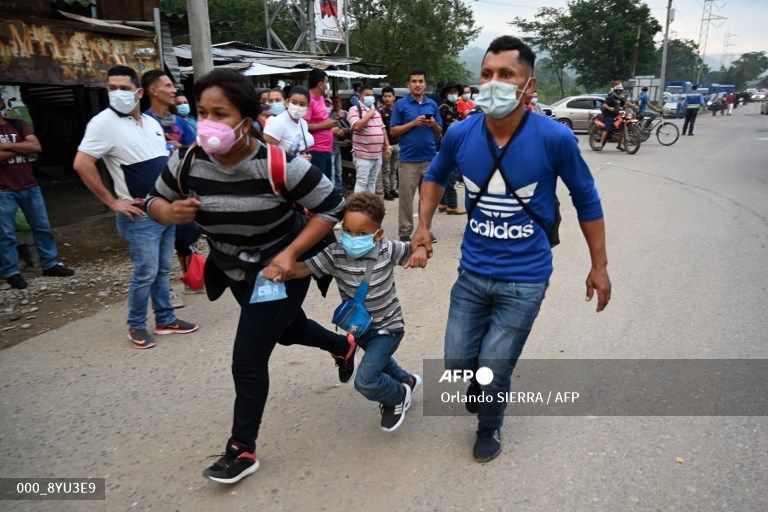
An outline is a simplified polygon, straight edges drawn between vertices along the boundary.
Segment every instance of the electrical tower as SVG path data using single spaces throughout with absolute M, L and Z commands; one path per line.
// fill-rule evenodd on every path
M 325 43 L 317 40 L 315 25 L 315 0 L 283 0 L 271 1 L 265 0 L 264 5 L 266 25 L 266 32 L 267 48 L 271 49 L 275 47 L 287 51 L 308 51 L 312 53 L 323 53 L 328 54 L 337 52 L 341 46 L 346 46 L 346 55 L 349 56 L 349 41 L 346 23 L 337 27 L 345 42 Z M 284 10 L 288 11 L 299 29 L 299 34 L 289 47 L 276 31 L 276 21 L 279 14 Z M 333 2 L 336 6 L 341 5 L 342 13 L 340 13 L 343 20 L 347 20 L 346 11 L 346 1 L 341 2 Z
M 730 63 L 728 60 L 727 47 L 732 47 L 737 45 L 730 41 L 730 39 L 737 36 L 737 34 L 727 32 L 724 36 L 723 49 L 722 53 L 721 66 L 722 68 L 726 68 Z
M 696 83 L 700 83 L 703 74 L 704 60 L 706 53 L 710 24 L 713 21 L 725 20 L 727 18 L 712 13 L 714 0 L 704 0 L 704 4 L 700 29 L 698 45 L 700 61 L 696 79 Z

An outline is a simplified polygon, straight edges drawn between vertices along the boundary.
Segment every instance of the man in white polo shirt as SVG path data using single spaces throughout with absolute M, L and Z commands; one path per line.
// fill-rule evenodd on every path
M 382 116 L 375 107 L 375 101 L 373 89 L 369 86 L 361 86 L 359 91 L 360 97 L 359 102 L 351 107 L 347 115 L 347 119 L 353 130 L 353 151 L 356 174 L 355 193 L 364 192 L 375 192 L 377 176 L 381 168 L 383 152 L 388 158 L 392 155 Z
M 147 329 L 147 306 L 151 296 L 156 325 L 154 333 L 160 335 L 177 333 L 184 334 L 198 330 L 198 325 L 177 319 L 169 298 L 169 272 L 173 255 L 175 227 L 158 224 L 141 209 L 145 197 L 151 189 L 167 162 L 168 156 L 163 129 L 155 119 L 140 113 L 139 101 L 143 94 L 136 72 L 131 67 L 115 66 L 108 71 L 107 89 L 109 94 L 109 107 L 90 120 L 77 154 L 73 166 L 91 192 L 116 213 L 117 231 L 128 245 L 134 267 L 129 294 L 129 337 L 136 349 L 152 348 L 156 344 Z M 103 159 L 115 185 L 114 195 L 102 182 L 96 164 L 98 159 Z

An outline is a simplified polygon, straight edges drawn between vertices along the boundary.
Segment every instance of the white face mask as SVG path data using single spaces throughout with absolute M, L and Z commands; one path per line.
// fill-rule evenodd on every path
M 469 93 L 466 93 L 462 94 L 462 98 L 465 102 L 466 101 L 470 100 L 471 94 Z
M 114 90 L 108 92 L 110 106 L 122 114 L 130 114 L 135 108 L 138 102 L 135 91 Z
M 521 104 L 517 95 L 518 89 L 516 85 L 493 80 L 479 86 L 479 93 L 475 101 L 477 106 L 486 114 L 495 119 L 500 119 L 505 117 L 515 110 Z M 528 88 L 530 77 L 522 89 L 523 91 Z
M 287 110 L 289 115 L 292 119 L 297 120 L 301 119 L 308 111 L 308 107 L 302 107 L 294 104 L 290 104 Z
M 538 97 L 534 97 L 531 99 L 531 103 L 535 105 L 538 101 Z

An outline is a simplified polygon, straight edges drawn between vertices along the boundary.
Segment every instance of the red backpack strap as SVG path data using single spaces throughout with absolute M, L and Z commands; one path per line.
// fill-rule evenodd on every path
M 286 167 L 287 167 L 285 152 L 280 148 L 271 144 L 267 144 L 268 150 L 268 155 L 267 162 L 269 169 L 269 180 L 273 191 L 275 195 L 282 195 L 285 182 Z

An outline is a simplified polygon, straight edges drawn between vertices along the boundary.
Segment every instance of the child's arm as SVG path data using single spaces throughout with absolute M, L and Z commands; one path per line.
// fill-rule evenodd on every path
M 283 280 L 283 269 L 277 265 L 271 264 L 263 269 L 262 272 L 263 277 L 274 282 L 279 282 Z M 291 279 L 299 279 L 307 277 L 312 274 L 308 266 L 303 262 L 297 262 L 294 274 Z

